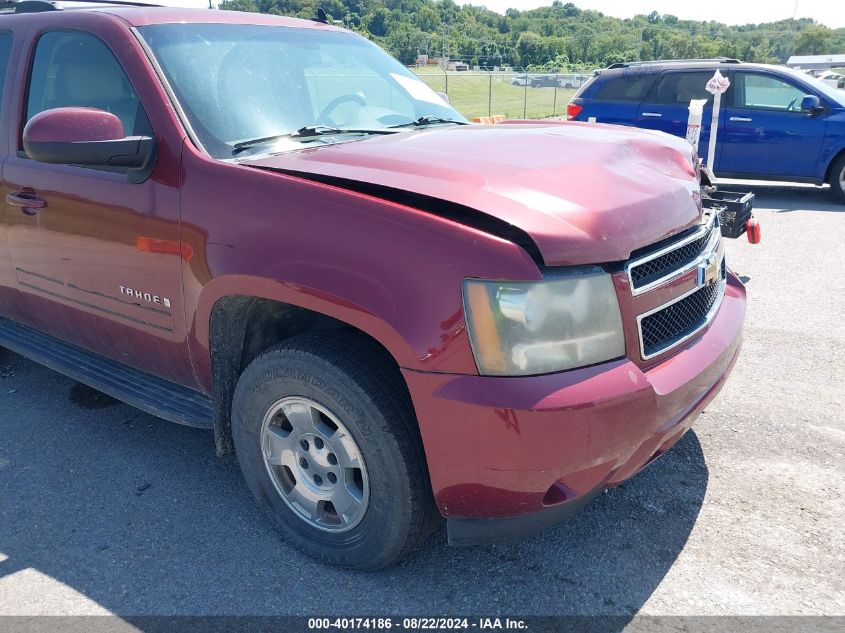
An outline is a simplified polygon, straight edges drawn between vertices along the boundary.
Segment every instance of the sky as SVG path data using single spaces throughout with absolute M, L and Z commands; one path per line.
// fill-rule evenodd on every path
M 845 27 L 845 3 L 841 0 L 796 0 L 731 0 L 714 0 L 686 2 L 675 0 L 561 0 L 572 1 L 578 8 L 598 10 L 605 14 L 621 18 L 628 18 L 638 14 L 648 14 L 655 10 L 660 14 L 669 13 L 681 19 L 700 20 L 714 20 L 731 25 L 768 22 L 791 18 L 797 6 L 796 18 L 809 17 L 832 28 Z M 463 0 L 468 3 L 485 6 L 502 14 L 509 8 L 523 10 L 550 5 L 553 0 Z

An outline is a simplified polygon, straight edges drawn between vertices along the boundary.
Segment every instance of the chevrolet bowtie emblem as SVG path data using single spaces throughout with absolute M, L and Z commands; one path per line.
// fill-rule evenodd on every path
M 713 252 L 708 254 L 699 264 L 697 268 L 697 286 L 701 287 L 717 280 L 720 275 L 720 265 L 717 253 Z

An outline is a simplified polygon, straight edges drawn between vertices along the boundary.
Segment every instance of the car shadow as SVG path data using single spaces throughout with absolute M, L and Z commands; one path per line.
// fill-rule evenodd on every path
M 721 184 L 720 189 L 731 191 L 752 191 L 755 195 L 754 207 L 760 209 L 767 209 L 779 213 L 785 213 L 809 210 L 827 212 L 845 212 L 845 202 L 841 202 L 836 199 L 828 186 L 820 187 L 801 185 L 789 185 L 736 182 Z
M 74 382 L 15 356 L 14 369 L 1 380 L 0 507 L 0 580 L 30 569 L 62 584 L 128 621 L 146 615 L 454 615 L 509 616 L 609 615 L 619 631 L 650 597 L 682 551 L 701 509 L 709 474 L 696 433 L 690 431 L 677 446 L 630 481 L 607 492 L 567 522 L 528 539 L 507 545 L 448 548 L 442 526 L 409 560 L 385 571 L 366 573 L 327 567 L 301 554 L 278 537 L 243 485 L 235 458 L 215 458 L 211 433 L 164 422 L 118 402 L 71 403 L 82 391 Z M 1 609 L 26 613 L 26 606 L 6 604 Z M 49 608 L 49 591 L 40 608 Z

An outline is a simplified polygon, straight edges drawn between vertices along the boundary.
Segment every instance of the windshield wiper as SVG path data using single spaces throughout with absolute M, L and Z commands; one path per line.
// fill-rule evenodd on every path
M 389 127 L 393 128 L 401 128 L 414 126 L 418 127 L 433 124 L 445 124 L 468 125 L 468 123 L 463 121 L 459 121 L 434 115 L 424 115 L 411 122 L 392 126 Z
M 395 133 L 395 130 L 385 128 L 377 129 L 356 129 L 340 128 L 322 125 L 309 125 L 301 128 L 294 132 L 275 135 L 242 141 L 233 145 L 233 153 L 238 153 L 259 146 L 271 143 L 284 138 L 299 139 L 310 138 L 325 135 L 348 134 L 388 134 Z
M 281 134 L 253 139 L 248 140 L 236 143 L 233 146 L 233 153 L 237 153 L 261 145 L 270 143 L 277 140 L 291 136 L 290 132 L 285 134 Z
M 292 138 L 302 138 L 314 136 L 338 134 L 389 134 L 394 133 L 391 129 L 385 128 L 366 129 L 350 128 L 340 128 L 322 125 L 309 125 L 301 128 L 294 133 L 289 135 Z
M 345 130 L 335 127 L 323 125 L 308 125 L 299 129 L 294 133 L 290 135 L 293 138 L 309 137 L 330 134 L 337 134 L 345 132 L 351 132 L 354 130 Z

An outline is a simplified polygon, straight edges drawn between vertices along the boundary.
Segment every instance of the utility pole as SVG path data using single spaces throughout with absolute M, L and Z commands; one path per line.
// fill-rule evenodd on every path
M 795 3 L 792 17 L 791 26 L 790 50 L 790 54 L 794 54 L 795 46 L 795 24 L 797 13 L 799 0 L 795 0 Z

